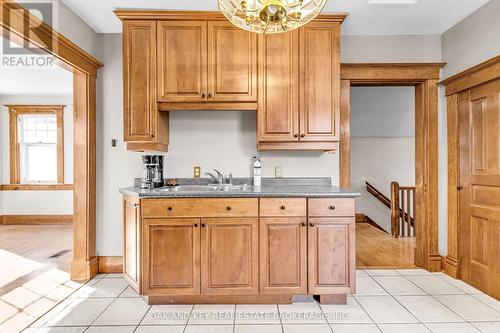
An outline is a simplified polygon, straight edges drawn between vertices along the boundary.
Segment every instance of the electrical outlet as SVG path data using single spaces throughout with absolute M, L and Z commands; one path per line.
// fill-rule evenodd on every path
M 117 145 L 118 140 L 116 139 L 111 139 L 111 147 L 116 147 Z
M 196 178 L 200 178 L 201 176 L 201 167 L 199 166 L 194 166 L 194 172 L 193 177 Z
M 283 176 L 283 170 L 282 166 L 275 166 L 275 178 L 282 178 Z

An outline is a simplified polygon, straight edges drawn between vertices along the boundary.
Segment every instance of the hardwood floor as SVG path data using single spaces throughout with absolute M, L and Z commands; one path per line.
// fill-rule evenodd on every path
M 0 332 L 19 332 L 58 303 L 75 291 L 81 285 L 70 280 L 70 266 L 72 254 L 72 225 L 0 225 L 0 261 L 2 265 L 0 276 Z
M 358 269 L 367 268 L 414 268 L 414 258 L 415 238 L 393 238 L 388 234 L 367 223 L 356 223 L 356 265 Z

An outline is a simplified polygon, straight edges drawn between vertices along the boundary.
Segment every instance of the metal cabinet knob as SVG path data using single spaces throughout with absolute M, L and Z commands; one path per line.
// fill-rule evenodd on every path
M 197 228 L 198 226 L 198 224 L 194 224 L 194 228 Z
M 204 224 L 203 222 L 201 225 L 202 228 L 205 228 L 206 226 L 205 222 Z
M 313 223 L 309 223 L 310 228 L 311 227 L 314 227 L 315 224 Z
M 212 97 L 212 93 L 208 93 L 208 97 L 211 98 Z
M 305 134 L 301 134 L 300 137 L 303 137 L 301 138 L 305 137 Z
M 298 137 L 298 134 L 294 134 L 294 137 Z
M 286 207 L 283 205 L 284 206 L 280 206 L 280 208 L 281 210 L 285 210 Z
M 227 206 L 226 209 L 227 211 L 231 211 L 232 208 L 229 206 Z
M 205 98 L 206 94 L 205 96 L 205 93 L 202 93 L 201 96 L 203 98 Z
M 304 227 L 305 227 L 308 225 L 304 222 L 303 222 L 300 224 Z
M 334 205 L 330 205 L 332 206 L 329 206 L 330 211 L 331 210 L 335 210 L 336 207 Z
M 172 211 L 172 207 L 168 207 L 168 210 L 171 211 Z

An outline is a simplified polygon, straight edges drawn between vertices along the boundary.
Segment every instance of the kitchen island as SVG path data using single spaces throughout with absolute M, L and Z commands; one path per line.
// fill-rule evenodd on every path
M 290 303 L 294 295 L 316 295 L 322 303 L 346 303 L 346 294 L 355 292 L 355 198 L 359 193 L 331 186 L 329 178 L 264 179 L 262 188 L 249 187 L 247 179 L 236 179 L 231 187 L 211 187 L 200 180 L 182 180 L 179 186 L 152 190 L 143 190 L 132 187 L 121 189 L 124 200 L 124 276 L 138 293 L 146 297 L 149 304 L 195 303 Z

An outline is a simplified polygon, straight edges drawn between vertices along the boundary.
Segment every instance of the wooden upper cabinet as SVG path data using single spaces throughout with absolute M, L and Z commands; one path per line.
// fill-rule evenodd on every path
M 201 294 L 258 294 L 258 218 L 203 218 L 201 232 Z
M 158 53 L 158 101 L 165 102 L 197 102 L 206 101 L 207 97 L 207 21 L 158 21 L 158 35 L 157 39 Z
M 156 112 L 157 114 L 155 89 L 156 85 L 156 22 L 152 21 L 126 21 L 123 25 L 123 52 L 124 60 L 123 64 L 124 72 L 124 135 L 125 141 L 148 141 L 153 140 L 156 134 Z
M 208 101 L 221 102 L 257 102 L 257 34 L 245 31 L 236 27 L 228 21 L 212 21 L 208 23 L 208 91 L 207 93 Z
M 264 35 L 259 35 L 259 79 L 258 124 L 258 141 L 276 142 L 283 141 L 299 141 L 299 80 L 299 63 L 298 54 L 299 38 L 297 30 L 288 33 Z
M 337 141 L 339 137 L 340 115 L 340 34 L 340 23 L 310 22 L 300 30 L 300 80 L 301 84 L 300 93 L 300 141 Z

